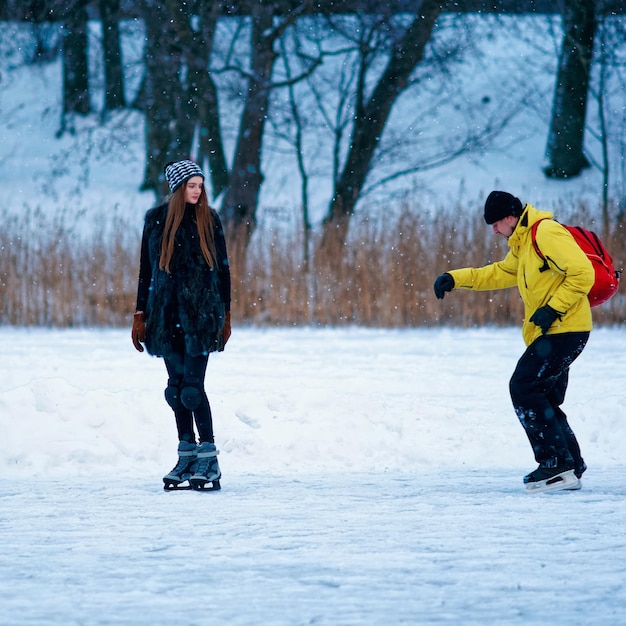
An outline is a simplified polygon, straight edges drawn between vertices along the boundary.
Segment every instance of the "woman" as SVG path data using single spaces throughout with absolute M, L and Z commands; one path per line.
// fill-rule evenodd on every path
M 217 459 L 211 411 L 204 387 L 204 381 L 209 353 L 223 350 L 231 334 L 230 317 L 230 276 L 224 232 L 218 215 L 209 205 L 204 186 L 204 173 L 194 162 L 183 160 L 165 165 L 165 174 L 171 194 L 167 203 L 151 209 L 146 214 L 142 240 L 136 311 L 133 319 L 132 338 L 136 350 L 143 352 L 142 342 L 150 355 L 163 357 L 169 375 L 164 397 L 174 412 L 179 440 L 177 465 L 163 478 L 165 490 L 185 488 L 181 484 L 189 480 L 189 486 L 198 490 L 219 489 L 221 474 Z M 194 430 L 194 419 L 198 434 L 198 446 Z

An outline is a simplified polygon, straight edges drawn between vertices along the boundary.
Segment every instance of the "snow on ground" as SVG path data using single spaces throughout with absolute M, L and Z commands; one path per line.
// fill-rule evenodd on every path
M 161 478 L 175 462 L 176 439 L 173 418 L 162 397 L 166 377 L 162 362 L 133 351 L 128 330 L 53 330 L 1 328 L 0 423 L 0 579 L 3 589 L 1 624 L 293 625 L 298 624 L 626 625 L 625 502 L 626 399 L 622 381 L 626 358 L 626 334 L 620 329 L 597 329 L 572 371 L 565 407 L 590 467 L 581 492 L 526 495 L 520 479 L 534 464 L 524 434 L 510 407 L 506 383 L 523 346 L 518 329 L 236 329 L 225 353 L 211 356 L 207 378 L 223 472 L 222 492 L 163 492 Z
M 520 480 L 534 465 L 526 438 L 509 404 L 507 381 L 523 348 L 519 329 L 236 329 L 225 353 L 210 357 L 207 386 L 214 413 L 224 488 L 218 493 L 164 493 L 161 478 L 175 463 L 176 438 L 173 418 L 162 397 L 166 379 L 162 362 L 134 352 L 128 330 L 0 329 L 0 568 L 2 625 L 330 625 L 410 624 L 562 626 L 626 625 L 625 504 L 626 399 L 622 381 L 626 363 L 626 334 L 620 328 L 595 330 L 586 350 L 573 367 L 566 406 L 589 466 L 581 492 L 528 496 Z M 144 156 L 142 116 L 128 111 L 110 117 L 103 128 L 97 115 L 76 121 L 77 134 L 54 138 L 60 122 L 60 64 L 6 66 L 0 76 L 0 213 L 25 219 L 42 210 L 54 224 L 99 228 L 120 219 L 139 233 L 144 211 L 155 202 L 151 193 L 139 193 Z M 428 207 L 475 206 L 493 188 L 505 188 L 542 208 L 600 196 L 602 178 L 593 168 L 572 182 L 546 181 L 540 168 L 546 143 L 552 87 L 532 71 L 523 85 L 543 98 L 546 106 L 520 114 L 494 148 L 415 177 L 415 196 Z M 261 204 L 299 206 L 298 178 L 269 163 Z M 498 71 L 510 73 L 491 37 L 482 40 L 491 87 L 507 91 Z M 532 46 L 537 63 L 554 64 L 555 54 L 542 60 Z M 328 197 L 314 197 L 313 202 L 324 211 Z M 613 178 L 623 187 L 623 165 Z M 534 24 L 524 32 L 543 37 Z

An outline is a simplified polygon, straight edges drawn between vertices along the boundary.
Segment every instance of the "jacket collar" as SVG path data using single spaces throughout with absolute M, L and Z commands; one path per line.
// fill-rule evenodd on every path
M 553 219 L 553 213 L 546 211 L 540 211 L 530 204 L 526 204 L 513 233 L 509 239 L 508 242 L 509 247 L 517 246 L 523 241 L 530 232 L 534 223 L 542 219 Z

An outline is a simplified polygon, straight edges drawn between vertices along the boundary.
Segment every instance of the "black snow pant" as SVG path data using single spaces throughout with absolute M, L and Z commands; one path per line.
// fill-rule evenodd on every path
M 193 426 L 194 418 L 200 443 L 208 442 L 214 443 L 213 423 L 210 405 L 204 387 L 204 383 L 208 359 L 208 354 L 192 356 L 186 351 L 183 336 L 178 334 L 175 343 L 175 349 L 173 353 L 164 359 L 169 378 L 167 387 L 165 391 L 165 398 L 174 411 L 179 441 L 196 442 Z
M 590 332 L 573 332 L 550 335 L 542 335 L 529 346 L 519 360 L 510 382 L 510 392 L 514 409 L 529 439 L 536 461 L 541 464 L 546 463 L 551 466 L 569 466 L 579 470 L 584 466 L 579 445 L 565 414 L 560 407 L 564 401 L 568 381 L 570 364 L 580 355 L 588 340 Z

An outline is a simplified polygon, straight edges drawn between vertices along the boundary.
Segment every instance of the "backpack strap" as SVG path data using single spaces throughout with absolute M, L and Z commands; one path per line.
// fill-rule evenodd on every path
M 598 257 L 605 263 L 608 252 L 605 255 L 605 249 L 598 236 L 595 232 L 585 229 L 580 226 L 571 227 L 577 232 L 579 237 L 585 239 Z M 613 262 L 611 258 L 609 262 Z
M 537 229 L 541 221 L 549 218 L 542 218 L 534 223 L 531 228 L 531 238 L 533 247 L 536 253 L 542 261 L 543 265 L 539 269 L 540 272 L 543 272 L 549 269 L 549 265 L 546 258 L 541 251 L 536 240 L 536 235 Z

